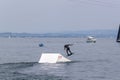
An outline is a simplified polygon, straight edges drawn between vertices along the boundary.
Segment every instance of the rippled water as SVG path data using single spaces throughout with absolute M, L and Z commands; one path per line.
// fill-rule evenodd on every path
M 120 78 L 120 62 L 119 64 L 120 58 L 120 43 L 116 43 L 114 39 L 98 38 L 96 43 L 86 43 L 86 39 L 84 38 L 13 38 L 9 39 L 7 38 L 0 38 L 0 80 L 119 80 Z M 64 56 L 72 60 L 72 62 L 65 63 L 47 64 L 39 64 L 38 62 L 42 52 L 58 52 L 62 54 Z M 64 51 L 63 46 L 67 43 L 71 43 L 75 44 L 71 47 L 71 49 L 74 53 L 74 55 L 67 57 Z M 39 47 L 39 43 L 43 43 L 44 45 L 44 47 Z

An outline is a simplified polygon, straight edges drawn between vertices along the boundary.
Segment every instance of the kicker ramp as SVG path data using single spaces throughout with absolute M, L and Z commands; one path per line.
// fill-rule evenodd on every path
M 69 62 L 72 61 L 68 59 L 63 56 L 59 53 L 42 53 L 41 57 L 38 63 L 51 63 L 64 62 Z

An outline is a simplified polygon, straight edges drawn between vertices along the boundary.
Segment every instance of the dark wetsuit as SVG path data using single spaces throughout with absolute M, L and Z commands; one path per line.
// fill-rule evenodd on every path
M 71 44 L 68 44 L 64 45 L 64 51 L 65 49 L 68 56 L 72 55 L 72 53 L 69 46 L 71 46 Z

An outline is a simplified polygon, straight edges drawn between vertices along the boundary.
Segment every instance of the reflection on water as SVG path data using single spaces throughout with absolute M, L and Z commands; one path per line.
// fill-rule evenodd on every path
M 48 79 L 53 80 L 63 80 L 70 79 L 66 76 L 61 74 L 65 73 L 65 70 L 63 68 L 64 64 L 39 64 L 35 62 L 27 63 L 21 62 L 23 63 L 9 63 L 1 64 L 0 66 L 1 68 L 0 73 L 1 77 L 0 75 L 0 80 L 50 80 Z
M 38 64 L 32 67 L 26 69 L 28 70 L 24 70 L 24 73 L 28 73 L 37 74 L 37 75 L 43 73 L 41 74 L 45 74 L 49 75 L 47 74 L 52 75 L 61 76 L 66 74 L 66 67 L 64 67 L 68 65 L 65 64 Z

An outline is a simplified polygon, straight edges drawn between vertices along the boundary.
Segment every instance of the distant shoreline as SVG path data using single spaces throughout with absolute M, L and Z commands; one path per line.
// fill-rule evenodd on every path
M 104 37 L 102 38 L 109 37 L 116 37 L 117 35 L 117 31 L 115 30 L 92 30 L 88 31 L 83 31 L 69 32 L 54 33 L 46 33 L 42 34 L 30 33 L 16 33 L 8 32 L 0 33 L 0 37 L 6 37 L 11 38 L 20 37 L 24 38 L 25 37 L 36 37 L 41 38 L 50 37 L 54 37 L 52 38 L 57 37 L 65 37 L 63 38 L 72 37 L 85 37 L 91 35 L 89 36 L 94 36 L 99 38 L 100 37 Z

